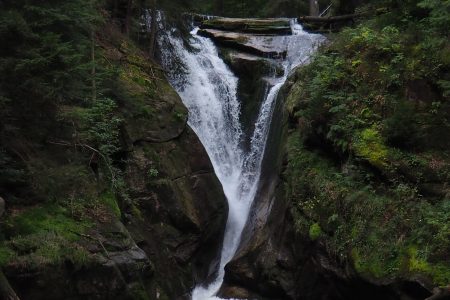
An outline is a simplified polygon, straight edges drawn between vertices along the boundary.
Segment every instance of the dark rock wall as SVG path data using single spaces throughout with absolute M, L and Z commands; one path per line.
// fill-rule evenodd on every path
M 370 282 L 355 272 L 350 264 L 330 254 L 326 246 L 319 241 L 314 241 L 306 234 L 296 231 L 295 218 L 292 214 L 292 205 L 286 196 L 287 180 L 283 178 L 286 161 L 286 150 L 287 137 L 291 134 L 288 130 L 288 117 L 286 101 L 293 83 L 291 77 L 281 90 L 278 97 L 267 144 L 259 190 L 242 237 L 242 243 L 235 257 L 226 267 L 225 280 L 220 292 L 221 296 L 241 299 L 303 299 L 307 300 L 328 299 L 424 299 L 432 294 L 416 282 L 400 281 L 384 281 Z
M 121 131 L 121 151 L 118 155 L 122 172 L 126 195 L 118 195 L 118 213 L 106 212 L 105 217 L 92 220 L 92 226 L 84 233 L 80 234 L 77 246 L 87 250 L 89 261 L 82 265 L 65 262 L 60 264 L 44 263 L 34 266 L 17 264 L 13 261 L 4 267 L 4 273 L 21 300 L 100 299 L 186 299 L 197 281 L 203 281 L 215 271 L 213 262 L 218 259 L 227 216 L 227 204 L 221 185 L 216 176 L 207 154 L 196 135 L 187 124 L 187 110 L 176 93 L 165 78 L 163 70 L 149 59 L 126 38 L 115 32 L 105 32 L 98 42 L 104 50 L 104 57 L 118 68 L 118 78 L 116 95 L 120 104 L 120 115 L 123 120 Z

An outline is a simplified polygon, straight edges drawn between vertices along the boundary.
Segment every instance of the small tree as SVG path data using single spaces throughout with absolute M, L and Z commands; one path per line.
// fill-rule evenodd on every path
M 320 12 L 319 9 L 319 4 L 318 0 L 309 0 L 310 4 L 310 15 L 313 16 L 318 16 Z

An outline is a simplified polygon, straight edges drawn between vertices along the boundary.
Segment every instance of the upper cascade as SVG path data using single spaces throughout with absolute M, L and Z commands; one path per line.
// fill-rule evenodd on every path
M 218 177 L 222 184 L 229 206 L 229 210 L 219 267 L 215 274 L 215 280 L 207 286 L 200 285 L 195 288 L 192 294 L 193 300 L 221 299 L 216 296 L 222 284 L 225 273 L 225 265 L 232 260 L 239 246 L 242 233 L 247 221 L 253 201 L 258 190 L 263 160 L 275 102 L 279 91 L 287 79 L 288 75 L 294 68 L 307 61 L 311 54 L 324 39 L 321 35 L 315 35 L 304 32 L 299 24 L 289 19 L 247 19 L 213 18 L 203 22 L 202 29 L 196 27 L 191 32 L 188 45 L 175 30 L 164 29 L 159 39 L 160 49 L 167 49 L 162 54 L 162 62 L 168 73 L 169 79 L 181 97 L 189 112 L 188 122 L 198 136 L 208 153 Z M 238 79 L 221 58 L 220 53 L 214 42 L 231 47 L 232 43 L 224 43 L 217 37 L 220 34 L 242 46 L 238 50 L 256 55 L 263 59 L 271 60 L 282 69 L 283 73 L 274 73 L 263 96 L 252 132 L 248 133 L 242 129 L 241 101 L 238 97 Z M 216 36 L 205 37 L 205 32 L 219 32 Z M 261 34 L 265 25 L 271 27 L 267 34 Z M 275 29 L 279 31 L 280 35 L 274 35 Z M 235 29 L 240 32 L 230 32 Z M 250 145 L 243 148 L 243 144 Z

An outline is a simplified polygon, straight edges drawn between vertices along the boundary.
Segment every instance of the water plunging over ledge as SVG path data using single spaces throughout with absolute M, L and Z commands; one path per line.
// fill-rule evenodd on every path
M 161 49 L 165 50 L 162 54 L 162 61 L 168 72 L 169 79 L 189 111 L 188 123 L 198 136 L 210 158 L 217 176 L 221 183 L 229 205 L 229 212 L 225 232 L 219 267 L 215 280 L 207 286 L 197 286 L 192 293 L 192 300 L 221 299 L 215 296 L 222 284 L 225 273 L 224 269 L 226 264 L 231 261 L 238 248 L 243 230 L 247 221 L 251 206 L 257 192 L 263 159 L 275 101 L 280 89 L 293 69 L 307 61 L 311 54 L 324 39 L 321 35 L 307 34 L 298 23 L 292 22 L 292 36 L 255 36 L 258 42 L 264 43 L 264 47 L 280 48 L 280 44 L 287 49 L 286 59 L 276 61 L 284 68 L 284 76 L 274 77 L 260 107 L 254 131 L 251 136 L 245 136 L 242 129 L 240 119 L 241 106 L 237 96 L 238 80 L 219 56 L 218 51 L 212 40 L 197 35 L 197 28 L 191 32 L 190 47 L 186 47 L 183 40 L 170 30 L 159 40 Z M 240 145 L 245 138 L 250 140 L 250 150 L 244 150 Z

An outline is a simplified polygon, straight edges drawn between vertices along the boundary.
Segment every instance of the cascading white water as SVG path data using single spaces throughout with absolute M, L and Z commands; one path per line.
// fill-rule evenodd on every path
M 191 32 L 190 49 L 186 47 L 184 41 L 172 31 L 168 31 L 159 39 L 160 47 L 166 50 L 162 54 L 162 61 L 169 73 L 169 79 L 181 97 L 189 112 L 189 125 L 195 131 L 211 159 L 215 172 L 221 183 L 229 205 L 229 210 L 219 268 L 216 278 L 209 286 L 197 286 L 192 293 L 192 300 L 221 299 L 215 296 L 223 281 L 225 265 L 233 258 L 239 246 L 241 235 L 246 223 L 252 203 L 256 194 L 260 177 L 261 168 L 275 100 L 279 91 L 293 68 L 305 62 L 318 44 L 323 40 L 322 36 L 305 33 L 299 25 L 293 22 L 292 27 L 293 35 L 284 37 L 260 37 L 261 43 L 279 49 L 280 45 L 285 45 L 288 57 L 280 62 L 285 72 L 281 78 L 274 78 L 273 85 L 269 89 L 261 106 L 253 134 L 250 138 L 250 151 L 244 151 L 240 146 L 242 139 L 249 138 L 244 136 L 240 123 L 240 104 L 237 98 L 237 79 L 218 55 L 217 48 L 211 40 L 197 35 L 197 28 Z

